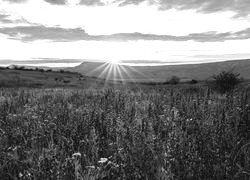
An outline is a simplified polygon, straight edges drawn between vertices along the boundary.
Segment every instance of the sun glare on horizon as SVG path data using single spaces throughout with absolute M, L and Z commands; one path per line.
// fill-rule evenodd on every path
M 109 58 L 105 61 L 108 63 L 114 65 L 118 65 L 120 62 L 120 60 L 116 58 Z

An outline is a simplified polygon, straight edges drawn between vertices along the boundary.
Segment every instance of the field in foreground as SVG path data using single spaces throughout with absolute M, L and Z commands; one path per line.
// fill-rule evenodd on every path
M 0 180 L 15 179 L 79 179 L 146 179 L 150 180 L 159 179 L 250 179 L 250 88 L 240 88 L 227 95 L 220 95 L 206 87 L 190 86 L 176 87 L 149 89 L 105 89 L 101 90 L 91 89 L 82 90 L 72 89 L 0 89 Z

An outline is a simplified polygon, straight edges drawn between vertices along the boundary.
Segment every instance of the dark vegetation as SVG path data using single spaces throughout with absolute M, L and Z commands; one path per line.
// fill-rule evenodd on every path
M 78 73 L 74 72 L 67 71 L 63 71 L 48 69 L 41 69 L 37 68 L 29 69 L 26 67 L 13 66 L 9 68 L 0 67 L 0 88 L 3 87 L 38 87 L 66 87 L 64 86 L 71 87 L 82 87 L 89 86 L 89 84 L 96 84 L 96 82 L 101 81 L 94 78 L 86 77 Z
M 172 76 L 170 80 L 168 82 L 169 84 L 173 84 L 174 85 L 179 83 L 180 82 L 180 78 L 176 76 Z
M 35 68 L 30 67 L 20 66 L 12 65 L 11 68 L 9 67 L 1 67 L 1 69 L 11 69 L 16 70 L 28 71 L 32 71 L 47 72 L 57 72 L 71 74 L 81 75 L 80 73 L 69 71 L 61 69 L 57 70 L 47 69 L 35 67 Z
M 212 84 L 198 82 L 194 79 L 184 83 L 179 81 L 163 84 L 152 84 L 157 86 L 146 84 L 129 85 L 104 88 L 91 87 L 88 83 L 88 78 L 81 75 L 70 75 L 64 72 L 41 72 L 33 71 L 32 75 L 42 80 L 35 83 L 50 82 L 67 85 L 66 88 L 46 88 L 42 89 L 26 88 L 0 88 L 0 180 L 19 179 L 29 180 L 58 179 L 97 180 L 114 179 L 157 180 L 166 179 L 189 180 L 202 179 L 206 180 L 217 179 L 227 179 L 246 180 L 250 179 L 250 105 L 250 87 L 246 84 L 238 85 L 240 79 L 238 74 L 230 71 L 225 71 L 213 76 L 214 80 Z M 2 69 L 5 73 L 14 74 L 12 80 L 20 86 L 24 83 L 24 75 L 29 76 L 22 70 L 16 70 Z M 230 87 L 224 91 L 217 91 L 221 88 Z M 77 88 L 68 88 L 75 83 Z M 175 80 L 180 78 L 173 77 L 169 80 Z M 87 86 L 78 86 L 83 83 Z
M 246 87 L 233 90 L 225 96 L 219 94 L 208 87 L 202 86 L 188 86 L 178 87 L 173 86 L 162 88 L 153 88 L 115 89 L 111 88 L 102 90 L 50 89 L 41 90 L 37 89 L 0 89 L 0 179 L 82 179 L 198 179 L 249 179 L 250 164 L 249 166 L 250 152 L 249 140 L 250 136 L 250 125 L 249 121 L 250 111 L 250 89 Z
M 238 85 L 242 80 L 239 76 L 241 75 L 238 73 L 236 73 L 232 71 L 223 71 L 217 75 L 214 75 L 213 77 L 214 81 L 214 85 L 217 90 L 222 93 L 228 92 L 233 90 L 237 84 Z
M 188 83 L 193 84 L 197 84 L 199 82 L 197 80 L 193 79 Z

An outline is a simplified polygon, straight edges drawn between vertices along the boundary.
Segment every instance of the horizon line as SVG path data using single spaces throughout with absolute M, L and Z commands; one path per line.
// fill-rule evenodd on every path
M 235 61 L 241 61 L 250 60 L 250 58 L 241 59 L 219 60 L 199 61 L 186 61 L 188 62 L 182 61 L 176 61 L 166 62 L 158 60 L 123 60 L 115 62 L 108 61 L 95 59 L 74 59 L 46 58 L 42 58 L 38 60 L 0 60 L 0 67 L 7 67 L 12 65 L 21 66 L 41 67 L 56 68 L 60 68 L 75 67 L 83 63 L 102 63 L 115 64 L 123 66 L 143 66 L 147 67 L 152 66 L 166 66 L 185 65 L 206 64 L 213 63 L 217 63 Z M 55 65 L 59 65 L 60 66 L 55 66 Z M 4 61 L 4 63 L 1 62 Z M 52 66 L 49 65 L 54 65 Z

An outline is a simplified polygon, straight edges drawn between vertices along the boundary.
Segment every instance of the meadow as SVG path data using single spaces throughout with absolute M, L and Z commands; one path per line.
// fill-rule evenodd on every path
M 71 88 L 46 88 L 42 89 L 30 88 L 0 88 L 0 180 L 14 179 L 32 180 L 57 179 L 68 180 L 72 179 L 81 180 L 139 179 L 137 180 L 208 179 L 250 179 L 250 88 L 245 86 L 238 87 L 232 92 L 221 95 L 205 85 L 192 85 L 168 86 L 160 87 L 110 88 L 96 89 L 87 88 L 83 89 Z

